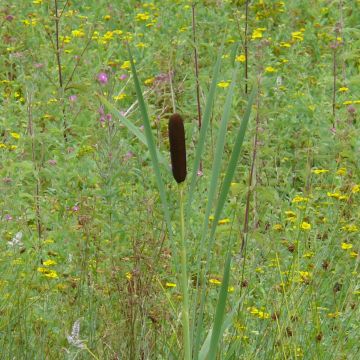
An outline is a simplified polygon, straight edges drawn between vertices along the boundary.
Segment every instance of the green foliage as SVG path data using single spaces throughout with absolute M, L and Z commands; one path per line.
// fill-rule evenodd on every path
M 58 358 L 75 359 L 182 359 L 184 352 L 182 315 L 184 299 L 179 250 L 186 249 L 186 272 L 193 359 L 291 359 L 356 358 L 359 348 L 359 239 L 360 224 L 359 43 L 359 1 L 249 1 L 248 48 L 249 93 L 245 95 L 245 1 L 214 0 L 195 3 L 196 42 L 192 30 L 192 2 L 183 0 L 141 1 L 58 1 L 59 33 L 55 26 L 54 0 L 21 1 L 15 0 L 0 5 L 1 42 L 0 56 L 0 359 L 27 359 Z M 168 118 L 175 110 L 184 117 L 189 169 L 184 187 L 185 207 L 185 232 L 182 236 L 177 185 L 171 177 L 167 128 Z M 202 129 L 198 132 L 194 45 L 198 52 Z M 239 248 L 245 235 L 247 244 L 242 255 Z M 248 214 L 248 232 L 244 234 L 245 215 Z M 254 163 L 251 188 L 248 173 Z M 59 80 L 59 60 L 61 67 L 62 87 Z M 258 136 L 254 155 L 254 136 Z

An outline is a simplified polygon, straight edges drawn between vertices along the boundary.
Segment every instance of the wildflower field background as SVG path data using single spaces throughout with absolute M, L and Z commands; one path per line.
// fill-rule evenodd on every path
M 112 1 L 0 0 L 0 359 L 357 359 L 360 349 L 359 271 L 360 229 L 360 0 L 206 0 Z M 178 187 L 171 175 L 167 119 L 175 112 L 183 116 L 186 134 L 188 176 L 183 185 L 185 201 L 185 254 L 181 252 Z M 190 343 L 186 339 L 184 313 L 185 292 L 189 300 Z M 186 288 L 180 278 L 180 253 L 186 257 Z M 199 117 L 208 128 L 199 134 Z M 237 141 L 244 136 L 241 152 Z M 214 166 L 220 148 L 219 167 Z

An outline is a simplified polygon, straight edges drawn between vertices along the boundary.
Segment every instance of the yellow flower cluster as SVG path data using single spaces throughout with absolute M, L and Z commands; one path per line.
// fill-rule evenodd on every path
M 260 319 L 266 319 L 270 318 L 270 314 L 262 310 L 255 308 L 257 307 L 251 306 L 253 307 L 248 307 L 247 310 L 253 315 L 259 318 Z

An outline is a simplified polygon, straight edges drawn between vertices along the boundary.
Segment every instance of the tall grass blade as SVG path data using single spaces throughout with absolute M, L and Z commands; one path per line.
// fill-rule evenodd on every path
M 216 90 L 216 86 L 218 81 L 218 77 L 221 64 L 221 56 L 223 49 L 223 44 L 219 51 L 216 63 L 213 72 L 212 80 L 206 102 L 204 113 L 202 119 L 202 126 L 200 131 L 199 138 L 196 149 L 192 172 L 188 194 L 188 200 L 186 208 L 186 214 L 189 214 L 190 207 L 194 192 L 196 183 L 197 173 L 200 163 L 205 144 L 206 134 L 210 121 L 212 109 L 213 104 Z
M 119 119 L 127 129 L 141 141 L 144 145 L 148 146 L 147 140 L 145 134 L 140 131 L 138 127 L 134 125 L 131 121 L 121 114 L 119 110 L 109 101 L 103 96 L 102 95 L 98 95 L 98 96 L 103 104 L 108 108 L 113 115 L 119 118 Z M 165 157 L 161 154 L 157 148 L 156 149 L 157 156 L 161 164 L 163 164 L 168 171 L 169 169 L 168 162 Z
M 139 104 L 140 111 L 142 116 L 146 141 L 150 154 L 153 169 L 154 169 L 155 176 L 159 192 L 166 223 L 168 230 L 171 249 L 176 263 L 178 258 L 177 255 L 176 247 L 173 240 L 172 231 L 171 221 L 169 209 L 167 201 L 165 187 L 161 175 L 157 153 L 157 149 L 153 137 L 151 129 L 150 121 L 148 115 L 139 80 L 137 74 L 132 55 L 131 51 L 128 45 L 128 49 L 134 83 L 135 88 Z M 175 264 L 177 269 L 177 262 L 176 264 Z
M 237 65 L 233 73 L 232 82 L 229 89 L 224 107 L 216 144 L 215 156 L 211 172 L 211 176 L 205 215 L 201 235 L 200 246 L 198 247 L 197 276 L 197 280 L 200 277 L 201 263 L 204 253 L 205 243 L 206 236 L 208 232 L 208 223 L 210 214 L 216 194 L 216 190 L 218 185 L 221 169 L 221 162 L 223 155 L 226 135 L 227 127 L 230 116 L 231 107 L 236 83 L 236 77 L 238 69 Z M 198 352 L 200 345 L 200 333 L 197 332 L 195 340 L 195 353 Z M 196 309 L 194 306 L 194 316 Z
M 212 360 L 216 358 L 216 353 L 220 338 L 225 310 L 228 291 L 230 273 L 231 255 L 231 249 L 229 248 L 226 262 L 224 272 L 221 288 L 218 301 L 214 322 L 212 334 L 210 342 L 210 347 L 207 360 Z
M 239 300 L 233 305 L 232 310 L 230 313 L 228 313 L 223 322 L 221 328 L 220 337 L 227 329 L 231 328 L 230 327 L 233 323 L 233 319 L 237 314 L 239 305 L 243 300 L 245 295 L 243 294 Z M 210 346 L 213 331 L 212 327 L 208 332 L 207 336 L 203 344 L 199 353 L 199 360 L 205 360 L 209 352 Z
M 252 105 L 255 97 L 256 89 L 255 86 L 249 98 L 246 110 L 237 135 L 231 156 L 226 172 L 224 180 L 221 189 L 216 208 L 208 244 L 207 248 L 206 265 L 205 271 L 203 271 L 200 280 L 202 284 L 200 306 L 198 315 L 196 339 L 197 338 L 201 337 L 202 329 L 206 289 L 207 285 L 205 279 L 208 272 L 211 261 L 211 250 L 213 247 L 215 239 L 215 232 L 225 203 L 236 168 L 240 154 L 241 149 L 244 139 L 250 117 Z M 197 343 L 200 340 L 196 340 Z
M 255 97 L 256 91 L 256 85 L 254 88 L 249 98 L 246 110 L 238 132 L 230 159 L 222 186 L 214 216 L 214 219 L 211 230 L 210 239 L 214 239 L 214 235 L 225 203 L 236 168 L 239 159 L 242 146 L 250 117 L 253 102 Z M 210 240 L 209 246 L 209 250 L 211 250 L 213 244 Z

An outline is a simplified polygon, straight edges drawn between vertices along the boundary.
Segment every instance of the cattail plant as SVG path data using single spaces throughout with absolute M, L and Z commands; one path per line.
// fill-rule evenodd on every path
M 186 156 L 185 135 L 183 119 L 179 114 L 174 114 L 170 117 L 169 122 L 168 130 L 170 145 L 170 151 L 173 177 L 179 185 L 179 199 L 180 221 L 180 252 L 181 272 L 180 276 L 182 295 L 183 300 L 182 307 L 183 336 L 184 342 L 184 357 L 186 360 L 191 359 L 191 346 L 190 337 L 189 314 L 189 303 L 188 288 L 187 265 L 186 246 L 185 235 L 184 212 L 184 201 L 183 182 L 185 181 L 187 173 L 186 164 Z
M 221 172 L 227 126 L 234 94 L 238 66 L 234 67 L 232 83 L 229 89 L 224 107 L 220 132 L 217 142 L 208 195 L 207 207 L 205 211 L 197 268 L 197 278 L 204 280 L 196 285 L 199 295 L 192 307 L 191 330 L 190 325 L 188 284 L 184 212 L 184 182 L 187 174 L 184 124 L 181 116 L 177 114 L 172 115 L 169 120 L 169 132 L 170 148 L 173 176 L 178 184 L 179 196 L 180 231 L 178 244 L 174 241 L 170 213 L 166 195 L 166 189 L 162 179 L 160 165 L 164 162 L 160 152 L 156 147 L 152 132 L 148 113 L 140 83 L 129 46 L 128 48 L 134 83 L 144 127 L 144 135 L 124 117 L 119 117 L 128 129 L 142 142 L 148 147 L 162 205 L 165 221 L 167 225 L 170 245 L 179 279 L 182 295 L 182 318 L 184 359 L 188 360 L 192 358 L 214 360 L 217 355 L 217 349 L 226 328 L 224 320 L 230 273 L 231 258 L 230 243 L 228 250 L 220 292 L 213 325 L 207 332 L 207 336 L 203 339 L 205 329 L 204 318 L 206 294 L 206 277 L 209 271 L 215 239 L 215 232 L 235 173 L 251 112 L 253 102 L 256 92 L 256 85 L 249 96 L 243 118 L 239 127 L 216 204 L 213 221 L 206 241 L 209 225 L 209 215 L 215 200 Z M 191 212 L 191 204 L 194 197 L 197 175 L 201 158 L 205 148 L 205 142 L 210 121 L 220 69 L 223 47 L 221 45 L 213 72 L 212 79 L 206 101 L 202 124 L 192 166 L 191 177 L 187 193 L 186 213 L 188 217 Z M 117 115 L 118 110 L 103 97 L 100 99 Z M 205 269 L 201 270 L 201 265 L 204 258 L 206 259 Z

